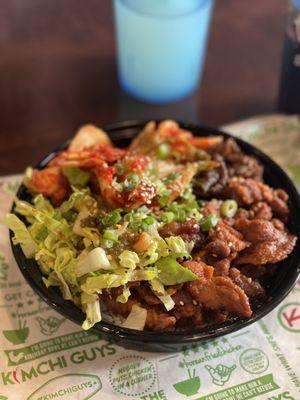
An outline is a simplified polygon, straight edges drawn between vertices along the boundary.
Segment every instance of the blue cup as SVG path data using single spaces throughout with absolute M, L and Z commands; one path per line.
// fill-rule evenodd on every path
M 120 85 L 127 93 L 138 99 L 152 103 L 165 103 L 178 100 L 186 96 L 196 89 L 201 78 L 206 50 L 207 37 L 209 29 L 213 0 L 114 0 L 118 55 L 118 72 Z

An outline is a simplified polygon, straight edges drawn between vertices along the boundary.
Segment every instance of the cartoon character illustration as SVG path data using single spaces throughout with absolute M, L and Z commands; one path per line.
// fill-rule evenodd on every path
M 229 380 L 232 373 L 236 368 L 235 364 L 230 367 L 226 367 L 228 366 L 222 364 L 218 364 L 215 368 L 210 365 L 205 365 L 206 370 L 208 371 L 212 379 L 212 382 L 218 386 L 222 386 Z
M 21 350 L 7 350 L 6 353 L 7 356 L 9 361 L 8 365 L 17 365 L 25 360 L 25 354 L 24 350 L 20 349 Z
M 49 318 L 44 318 L 40 316 L 39 315 L 36 319 L 38 322 L 40 326 L 41 332 L 43 334 L 49 336 L 51 335 L 58 330 L 60 326 L 65 320 L 66 319 L 60 319 L 56 317 L 52 316 L 48 317 Z

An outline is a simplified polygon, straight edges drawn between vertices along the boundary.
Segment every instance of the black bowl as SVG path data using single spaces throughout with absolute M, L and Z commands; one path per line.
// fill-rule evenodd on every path
M 290 220 L 288 227 L 291 232 L 298 237 L 296 248 L 288 258 L 280 263 L 267 288 L 267 295 L 263 302 L 252 304 L 253 316 L 249 319 L 237 318 L 215 326 L 202 329 L 196 329 L 186 332 L 167 333 L 143 332 L 122 328 L 106 322 L 97 323 L 91 330 L 106 339 L 110 339 L 125 347 L 151 351 L 176 351 L 189 344 L 207 340 L 242 329 L 263 317 L 272 310 L 289 294 L 299 275 L 300 269 L 300 200 L 297 190 L 288 176 L 272 159 L 251 145 L 239 139 L 234 138 L 245 153 L 253 155 L 263 164 L 265 182 L 274 187 L 282 187 L 289 195 Z M 76 323 L 81 324 L 84 319 L 84 313 L 71 302 L 63 300 L 60 291 L 54 287 L 46 288 L 42 280 L 42 274 L 35 260 L 26 259 L 19 245 L 12 245 L 13 252 L 18 265 L 26 280 L 37 294 L 41 296 L 44 301 L 65 317 Z M 127 146 L 131 140 L 145 125 L 146 121 L 127 121 L 113 124 L 103 127 L 115 144 L 121 147 Z M 191 131 L 195 136 L 221 135 L 227 138 L 232 136 L 216 129 L 195 125 L 180 123 L 182 127 Z M 40 169 L 46 166 L 58 151 L 66 147 L 67 143 L 57 150 L 46 156 L 36 167 Z M 31 197 L 23 184 L 17 194 L 18 198 L 29 201 Z M 14 212 L 14 206 L 11 211 Z

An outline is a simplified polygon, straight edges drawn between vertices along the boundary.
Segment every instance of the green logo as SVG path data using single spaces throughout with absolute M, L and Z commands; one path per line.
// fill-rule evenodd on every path
M 284 329 L 290 332 L 296 333 L 300 333 L 300 303 L 295 302 L 293 303 L 288 303 L 280 307 L 278 311 L 277 316 L 279 322 Z
M 24 350 L 22 349 L 16 349 L 12 350 L 5 350 L 5 354 L 7 355 L 8 359 L 8 364 L 9 366 L 13 365 L 18 365 L 25 362 L 26 360 L 26 354 Z
M 236 369 L 236 365 L 235 364 L 230 367 L 227 366 L 223 364 L 219 364 L 215 367 L 213 367 L 209 365 L 205 365 L 206 370 L 208 371 L 212 379 L 212 381 L 215 385 L 222 386 L 230 379 L 232 372 Z
M 64 318 L 60 319 L 56 317 L 52 316 L 48 317 L 49 318 L 44 318 L 40 316 L 36 317 L 36 319 L 38 322 L 40 326 L 40 330 L 42 334 L 49 336 L 51 335 L 58 330 L 60 326 L 65 320 Z
M 18 319 L 18 329 L 10 330 L 6 330 L 2 331 L 3 334 L 6 339 L 13 344 L 16 345 L 20 344 L 25 342 L 29 334 L 29 329 L 26 325 L 26 321 L 25 319 L 22 323 L 21 319 Z
M 266 371 L 269 365 L 269 361 L 268 358 L 264 352 L 259 349 L 252 348 L 254 349 L 248 349 L 243 352 L 240 356 L 239 361 L 241 366 L 245 371 L 250 373 L 253 374 L 260 374 Z
M 152 389 L 156 381 L 156 372 L 154 364 L 150 360 L 138 355 L 132 355 L 130 356 L 125 356 L 120 358 L 113 363 L 109 371 L 109 381 L 111 385 L 116 392 L 127 396 L 140 397 L 144 395 Z
M 68 374 L 64 375 L 51 379 L 40 387 L 27 398 L 27 400 L 35 400 L 53 398 L 58 398 L 62 400 L 71 400 L 75 399 L 82 400 L 87 400 L 91 398 L 102 389 L 102 385 L 101 381 L 99 377 L 95 375 L 81 374 L 77 374 Z
M 201 382 L 199 376 L 195 376 L 195 368 L 191 373 L 190 369 L 187 369 L 189 377 L 190 378 L 176 383 L 173 386 L 178 393 L 183 394 L 187 396 L 191 396 L 196 394 L 199 390 L 201 385 Z M 182 367 L 181 363 L 178 365 Z

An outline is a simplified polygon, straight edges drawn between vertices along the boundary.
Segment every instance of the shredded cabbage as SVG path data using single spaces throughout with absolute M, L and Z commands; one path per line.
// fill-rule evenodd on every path
M 86 318 L 84 322 L 82 323 L 82 327 L 84 330 L 88 330 L 98 322 L 100 322 L 102 318 L 101 319 L 100 303 L 99 299 L 95 301 L 87 303 L 85 309 L 86 314 Z
M 139 257 L 137 253 L 132 251 L 126 250 L 124 250 L 119 256 L 119 261 L 121 266 L 129 270 L 134 270 L 136 267 L 137 263 L 139 263 Z
M 36 246 L 34 241 L 28 230 L 25 225 L 16 215 L 12 214 L 7 214 L 6 219 L 6 223 L 10 230 L 14 231 L 13 244 L 20 244 L 23 252 L 26 258 L 33 258 L 35 254 L 36 250 Z
M 90 178 L 90 173 L 81 169 L 77 167 L 73 167 L 67 166 L 62 168 L 62 172 L 65 177 L 67 178 L 71 185 L 76 186 L 85 186 L 88 182 Z
M 173 285 L 187 282 L 196 280 L 199 278 L 194 273 L 177 262 L 175 258 L 169 256 L 160 259 L 156 264 L 158 271 L 158 276 L 161 282 L 165 285 Z
M 86 281 L 81 286 L 81 290 L 82 290 L 90 294 L 97 293 L 101 293 L 102 289 L 109 288 L 118 287 L 126 284 L 130 279 L 130 275 L 125 273 L 123 275 L 119 275 L 114 273 L 104 273 L 94 277 L 87 277 Z
M 133 329 L 142 331 L 144 329 L 146 321 L 147 315 L 147 310 L 143 308 L 138 305 L 134 304 L 129 315 L 121 326 L 124 328 Z
M 100 269 L 105 270 L 112 270 L 113 268 L 107 257 L 105 250 L 100 247 L 96 247 L 98 248 L 95 248 L 86 255 L 85 258 L 80 261 L 78 261 L 76 271 L 77 276 L 82 276 L 90 272 L 92 272 L 96 271 Z
M 83 189 L 79 190 L 75 190 L 70 196 L 69 199 L 64 202 L 60 205 L 59 209 L 62 213 L 66 213 L 67 212 L 73 208 L 75 208 L 78 210 L 76 207 L 77 203 L 79 203 L 81 199 L 82 200 L 88 195 L 89 191 L 88 189 Z
M 165 239 L 170 250 L 171 255 L 185 255 L 187 252 L 186 246 L 184 241 L 183 240 L 180 236 L 170 236 Z
M 130 289 L 127 287 L 126 286 L 123 290 L 122 294 L 118 296 L 117 296 L 116 300 L 121 303 L 126 303 L 131 294 Z
M 170 295 L 166 293 L 164 286 L 160 280 L 156 278 L 155 278 L 150 281 L 150 285 L 152 290 L 154 293 L 160 300 L 164 305 L 167 311 L 170 311 L 175 306 L 175 302 L 174 301 Z

